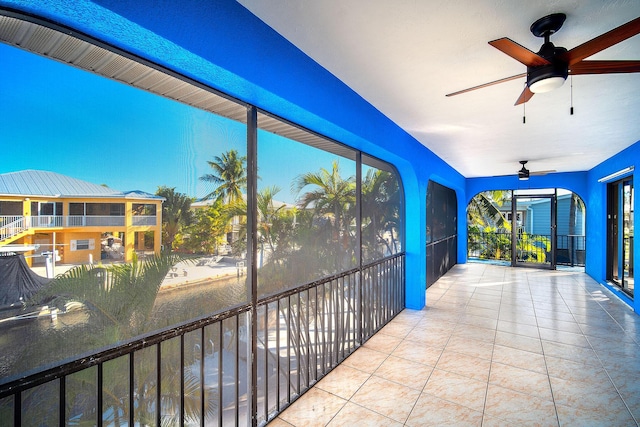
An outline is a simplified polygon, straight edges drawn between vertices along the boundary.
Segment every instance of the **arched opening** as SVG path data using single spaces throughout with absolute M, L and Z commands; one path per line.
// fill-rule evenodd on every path
M 468 238 L 467 253 L 469 261 L 500 263 L 506 265 L 550 268 L 585 267 L 586 211 L 585 204 L 579 195 L 569 190 L 555 188 L 531 191 L 513 190 L 490 190 L 479 193 L 472 198 L 467 207 L 467 216 Z
M 430 180 L 428 184 L 426 209 L 427 215 L 426 249 L 427 269 L 427 288 L 436 281 L 457 263 L 457 198 L 454 190 Z

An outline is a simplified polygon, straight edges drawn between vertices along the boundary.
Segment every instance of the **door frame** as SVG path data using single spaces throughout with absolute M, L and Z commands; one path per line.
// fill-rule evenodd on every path
M 511 267 L 524 267 L 556 270 L 557 262 L 557 189 L 553 188 L 553 193 L 546 193 L 518 194 L 517 190 L 512 192 L 511 208 L 512 222 L 512 230 L 511 242 L 512 246 L 511 255 Z M 551 249 L 549 253 L 551 259 L 544 263 L 536 263 L 521 261 L 518 260 L 517 253 L 518 230 L 517 221 L 517 205 L 518 199 L 547 199 L 550 203 L 550 232 Z M 515 224 L 513 219 L 516 219 Z
M 626 183 L 629 183 L 632 192 L 634 192 L 633 174 L 621 179 L 607 183 L 607 231 L 606 280 L 632 298 L 634 297 L 634 292 L 628 288 L 629 279 L 633 278 L 633 239 L 628 243 L 630 246 L 628 251 L 625 250 L 624 233 L 624 187 Z M 624 263 L 628 257 L 630 264 L 629 269 L 630 277 L 626 278 Z M 617 271 L 617 277 L 614 275 Z

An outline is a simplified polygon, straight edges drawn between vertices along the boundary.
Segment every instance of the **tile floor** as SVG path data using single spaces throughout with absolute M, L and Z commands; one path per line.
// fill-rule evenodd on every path
M 270 423 L 270 427 L 315 426 L 637 426 L 640 418 L 640 317 L 584 273 L 516 268 L 471 263 L 457 266 L 427 290 L 427 308 L 420 311 L 405 310 L 334 370 Z

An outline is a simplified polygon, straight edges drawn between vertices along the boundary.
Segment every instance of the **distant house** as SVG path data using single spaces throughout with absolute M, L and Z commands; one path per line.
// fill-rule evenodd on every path
M 161 247 L 162 211 L 162 197 L 139 191 L 123 192 L 49 171 L 27 170 L 0 174 L 0 250 L 20 246 L 36 246 L 34 250 L 27 252 L 27 259 L 34 263 L 44 262 L 43 258 L 36 255 L 56 249 L 62 263 L 87 263 L 91 258 L 96 261 L 106 257 L 131 261 L 135 251 L 150 250 L 158 253 Z
M 550 199 L 532 199 L 528 201 L 519 201 L 518 206 L 516 222 L 517 227 L 528 233 L 534 234 L 545 235 L 550 234 L 551 225 L 550 210 Z M 565 194 L 557 196 L 557 235 L 562 236 L 569 235 L 570 230 L 569 221 L 570 216 L 571 194 Z M 576 214 L 575 235 L 583 237 L 585 234 L 585 219 L 583 209 L 577 209 Z M 511 203 L 507 202 L 499 208 L 508 221 L 512 222 Z
M 558 257 L 559 262 L 570 257 L 568 251 L 576 250 L 578 259 L 584 260 L 586 223 L 584 209 L 576 209 L 575 227 L 571 231 L 570 221 L 571 194 L 557 195 L 556 229 Z M 519 201 L 516 220 L 518 229 L 530 234 L 550 237 L 551 229 L 551 208 L 549 199 L 532 199 L 528 201 Z M 507 220 L 512 221 L 511 203 L 507 202 L 499 208 Z

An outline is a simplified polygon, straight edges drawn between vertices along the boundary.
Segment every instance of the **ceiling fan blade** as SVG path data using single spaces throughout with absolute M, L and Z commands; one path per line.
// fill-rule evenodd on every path
M 529 87 L 527 85 L 514 105 L 519 105 L 525 103 L 531 99 L 532 96 L 533 98 L 534 93 L 530 91 Z
M 550 173 L 554 173 L 558 171 L 554 170 L 545 170 L 543 171 L 530 171 L 530 176 L 541 176 L 546 175 Z
M 549 65 L 551 63 L 537 54 L 507 38 L 502 38 L 488 42 L 489 44 L 518 61 L 527 66 L 533 67 L 545 65 Z
M 570 66 L 569 75 L 594 74 L 625 73 L 631 73 L 640 72 L 640 61 L 636 60 L 620 60 L 584 61 L 584 60 Z
M 523 73 L 508 77 L 487 83 L 476 86 L 462 90 L 452 93 L 446 94 L 447 97 L 453 96 L 468 92 L 486 87 L 509 81 L 524 77 L 526 77 L 527 73 Z
M 567 62 L 570 66 L 590 56 L 640 33 L 640 17 L 639 17 L 610 31 L 592 39 L 560 55 L 561 59 Z

